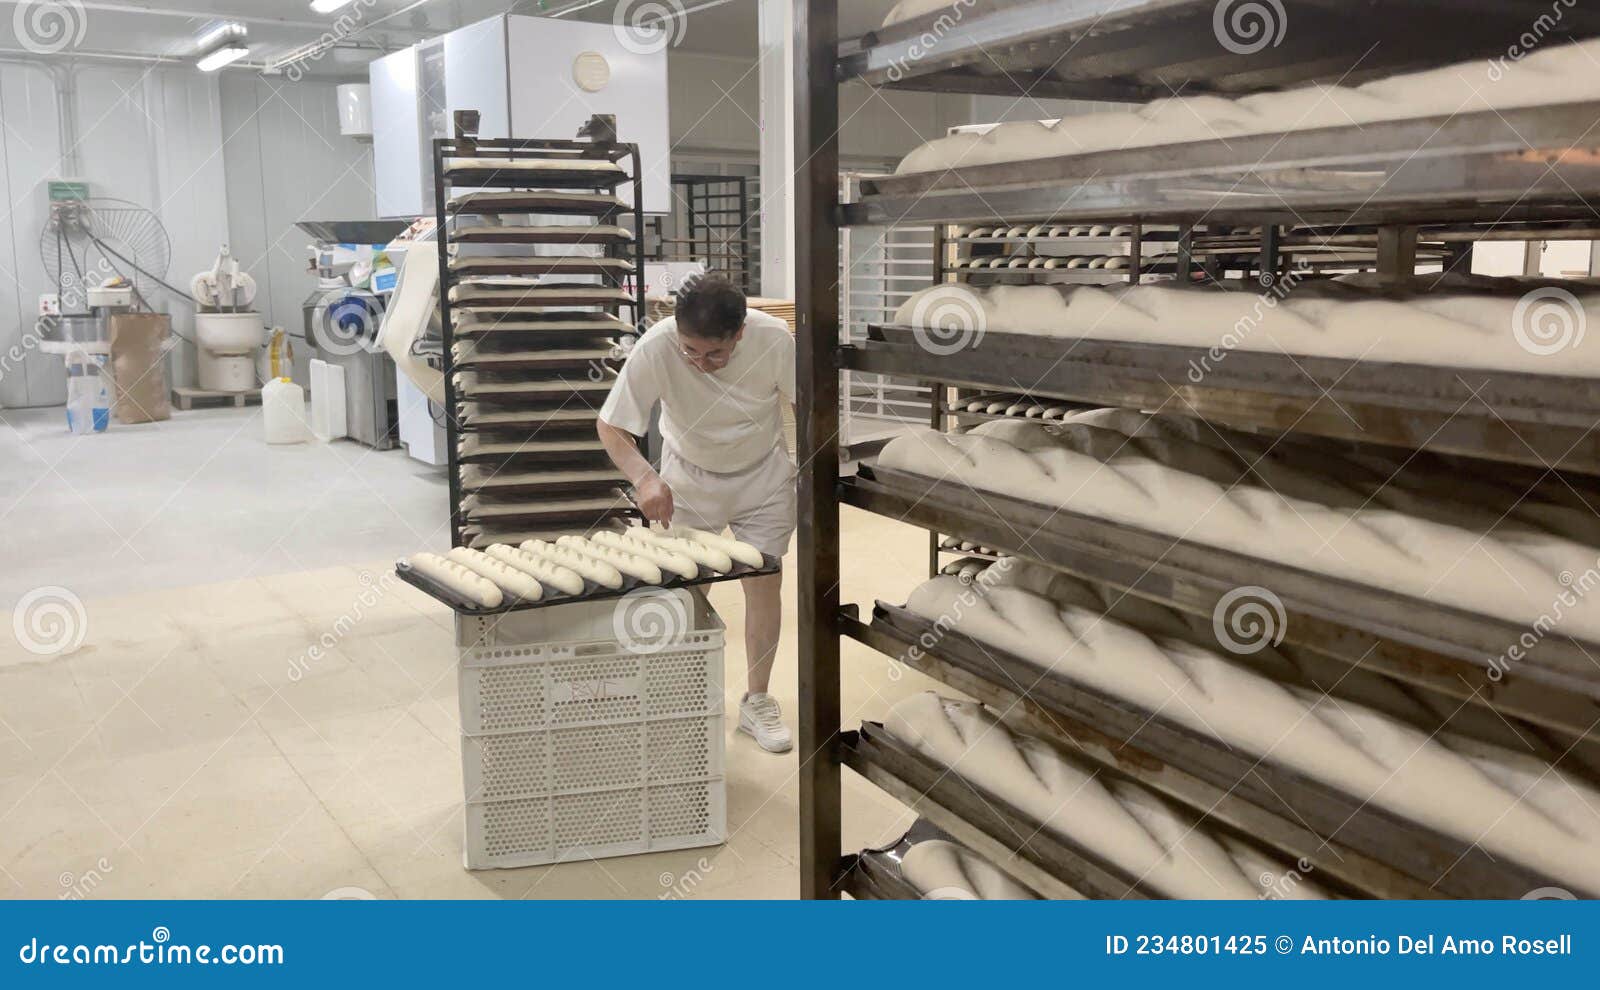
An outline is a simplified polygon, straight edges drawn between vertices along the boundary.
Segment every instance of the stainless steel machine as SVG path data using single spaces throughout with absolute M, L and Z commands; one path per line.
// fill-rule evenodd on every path
M 387 264 L 384 247 L 408 228 L 407 221 L 301 221 L 296 225 L 314 239 L 310 269 L 318 284 L 302 304 L 305 340 L 314 357 L 344 369 L 347 437 L 381 450 L 396 446 L 396 370 L 391 358 L 376 346 L 377 331 L 395 282 L 393 268 Z

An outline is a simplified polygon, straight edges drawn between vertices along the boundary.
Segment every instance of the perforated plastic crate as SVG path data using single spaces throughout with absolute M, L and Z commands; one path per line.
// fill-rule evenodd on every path
M 515 868 L 578 859 L 592 859 L 720 844 L 726 839 L 726 800 L 723 780 L 685 782 L 471 804 L 466 809 L 466 864 L 469 869 Z
M 596 790 L 604 788 L 720 778 L 724 771 L 724 718 L 720 715 L 551 729 L 520 733 L 462 737 L 462 758 L 467 802 L 478 802 Z
M 724 625 L 697 588 L 640 591 L 620 599 L 575 603 L 542 610 L 480 618 L 458 617 L 459 689 L 462 729 L 469 735 L 525 731 L 541 728 L 720 713 L 723 707 Z
M 457 620 L 467 863 L 473 869 L 535 865 L 573 858 L 595 858 L 716 844 L 725 841 L 723 623 L 698 589 L 644 590 L 619 599 L 567 604 L 540 610 Z

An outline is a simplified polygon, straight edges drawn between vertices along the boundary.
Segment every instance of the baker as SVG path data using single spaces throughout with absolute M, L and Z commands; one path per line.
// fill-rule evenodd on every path
M 784 557 L 796 526 L 796 466 L 784 447 L 781 407 L 795 398 L 795 346 L 785 322 L 747 307 L 745 296 L 724 274 L 708 273 L 692 280 L 677 293 L 676 316 L 659 321 L 638 339 L 599 414 L 598 433 L 611 459 L 634 487 L 639 506 L 649 520 L 721 533 L 726 528 L 767 555 Z M 781 628 L 781 572 L 743 579 L 748 688 L 739 705 L 739 728 L 769 752 L 785 752 L 792 747 L 791 735 L 769 686 Z M 658 473 L 640 452 L 636 440 L 648 432 L 652 410 L 659 402 L 664 446 Z

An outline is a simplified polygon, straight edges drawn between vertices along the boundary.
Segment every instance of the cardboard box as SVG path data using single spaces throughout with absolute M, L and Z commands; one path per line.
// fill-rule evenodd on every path
M 111 370 L 115 390 L 112 411 L 117 422 L 129 424 L 171 419 L 165 360 L 170 330 L 170 318 L 167 314 L 129 313 L 108 317 L 108 334 L 111 357 Z

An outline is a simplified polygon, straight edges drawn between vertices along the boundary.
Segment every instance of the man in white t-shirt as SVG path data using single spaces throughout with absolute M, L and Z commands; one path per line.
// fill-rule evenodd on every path
M 749 311 L 743 294 L 724 275 L 707 273 L 679 291 L 675 317 L 658 322 L 639 338 L 600 412 L 597 431 L 612 460 L 633 484 L 640 508 L 649 520 L 721 533 L 726 528 L 767 555 L 784 556 L 796 526 L 795 464 L 784 447 L 781 403 L 793 404 L 795 393 L 795 345 L 786 323 L 765 313 Z M 748 692 L 741 698 L 739 728 L 769 752 L 790 750 L 792 738 L 768 689 L 781 627 L 781 573 L 744 579 Z M 635 438 L 647 434 L 652 409 L 660 402 L 664 446 L 659 474 L 639 452 Z

